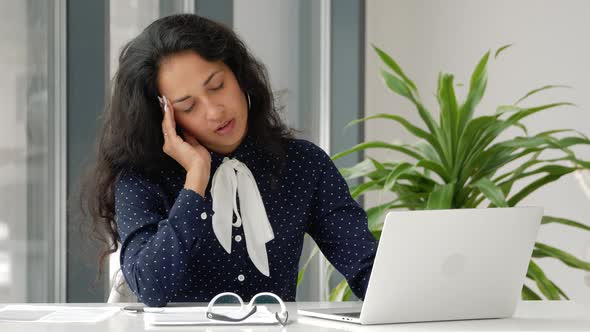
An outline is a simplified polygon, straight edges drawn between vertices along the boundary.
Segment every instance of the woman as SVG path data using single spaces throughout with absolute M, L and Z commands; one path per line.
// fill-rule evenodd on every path
M 249 52 L 233 31 L 212 21 L 195 15 L 185 14 L 165 17 L 154 22 L 123 48 L 114 82 L 111 103 L 106 113 L 99 140 L 96 167 L 89 179 L 88 201 L 95 225 L 106 227 L 110 246 L 102 258 L 121 246 L 120 262 L 125 279 L 139 300 L 149 306 L 163 306 L 170 302 L 206 302 L 220 292 L 231 291 L 248 300 L 258 292 L 271 291 L 287 301 L 295 301 L 298 267 L 305 233 L 309 233 L 330 261 L 347 279 L 354 293 L 360 298 L 364 297 L 376 249 L 376 242 L 367 228 L 366 214 L 351 197 L 346 183 L 327 154 L 312 143 L 294 138 L 279 117 L 264 67 Z

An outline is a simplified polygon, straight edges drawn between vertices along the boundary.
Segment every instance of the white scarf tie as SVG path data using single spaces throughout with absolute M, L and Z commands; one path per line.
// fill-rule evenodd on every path
M 274 239 L 274 235 L 259 191 L 253 175 L 246 165 L 238 160 L 225 157 L 213 176 L 211 193 L 213 202 L 212 228 L 219 242 L 227 252 L 231 254 L 232 236 L 232 225 L 236 227 L 243 226 L 245 240 L 248 254 L 252 262 L 263 275 L 269 276 L 269 266 L 266 248 L 266 243 Z M 236 192 L 239 197 L 241 216 L 237 209 Z M 234 211 L 236 215 L 236 223 L 232 222 Z

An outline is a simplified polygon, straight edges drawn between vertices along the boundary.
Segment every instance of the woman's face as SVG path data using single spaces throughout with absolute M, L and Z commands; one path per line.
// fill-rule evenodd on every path
M 172 103 L 176 122 L 182 129 L 195 138 L 208 149 L 221 154 L 227 154 L 235 150 L 243 140 L 247 130 L 248 115 L 247 102 L 245 95 L 241 89 L 236 78 L 230 68 L 221 61 L 213 62 L 208 62 L 195 52 L 189 51 L 170 55 L 162 61 L 158 74 L 157 83 L 160 94 L 165 97 Z

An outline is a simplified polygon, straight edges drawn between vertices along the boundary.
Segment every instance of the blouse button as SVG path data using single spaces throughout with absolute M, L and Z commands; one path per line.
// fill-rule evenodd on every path
M 240 274 L 237 279 L 241 282 L 243 282 L 245 279 L 244 275 Z
M 236 235 L 235 237 L 235 241 L 238 242 L 240 242 L 242 239 L 241 235 Z
M 206 218 L 207 220 L 207 213 L 205 212 L 204 211 L 201 215 L 201 219 L 205 220 Z

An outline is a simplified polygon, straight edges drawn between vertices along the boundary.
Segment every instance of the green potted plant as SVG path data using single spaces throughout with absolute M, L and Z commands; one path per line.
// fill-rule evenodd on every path
M 465 100 L 461 102 L 456 98 L 454 76 L 449 73 L 439 73 L 436 97 L 440 108 L 438 121 L 424 104 L 413 81 L 405 74 L 393 58 L 377 47 L 372 47 L 387 68 L 381 70 L 381 75 L 387 87 L 396 94 L 406 98 L 419 114 L 423 125 L 414 124 L 401 116 L 391 113 L 378 114 L 353 121 L 348 126 L 371 120 L 393 121 L 417 138 L 416 144 L 401 144 L 379 141 L 364 142 L 333 156 L 333 160 L 358 151 L 376 148 L 395 150 L 409 157 L 413 161 L 380 161 L 369 158 L 349 168 L 344 168 L 340 171 L 347 180 L 362 178 L 366 182 L 351 188 L 352 197 L 357 198 L 369 191 L 381 190 L 393 192 L 395 199 L 366 209 L 370 230 L 379 240 L 385 213 L 390 209 L 451 209 L 485 207 L 513 207 L 534 191 L 577 170 L 590 168 L 590 162 L 579 159 L 570 148 L 575 145 L 590 144 L 588 137 L 574 130 L 552 129 L 531 135 L 523 123 L 526 118 L 539 112 L 573 104 L 564 101 L 530 107 L 521 105 L 530 96 L 545 90 L 566 86 L 549 85 L 534 89 L 512 104 L 499 106 L 494 114 L 475 117 L 475 111 L 485 92 L 487 83 L 487 68 L 490 57 L 490 50 L 483 56 L 473 71 Z M 539 300 L 543 298 L 551 300 L 568 299 L 567 295 L 551 280 L 537 264 L 537 260 L 547 258 L 559 260 L 569 267 L 590 271 L 590 264 L 562 250 L 544 243 L 536 242 L 526 277 L 537 285 L 538 292 L 523 284 L 522 299 Z M 555 223 L 589 232 L 590 227 L 572 220 L 545 215 L 541 224 Z M 344 280 L 331 290 L 330 300 L 347 300 L 352 294 Z M 523 134 L 502 141 L 498 136 L 511 128 L 517 128 Z M 559 157 L 544 157 L 549 150 L 558 151 Z M 510 46 L 506 45 L 495 51 L 494 58 Z M 515 183 L 521 188 L 515 191 Z M 328 274 L 334 271 L 330 267 Z

